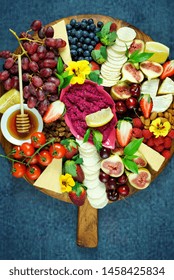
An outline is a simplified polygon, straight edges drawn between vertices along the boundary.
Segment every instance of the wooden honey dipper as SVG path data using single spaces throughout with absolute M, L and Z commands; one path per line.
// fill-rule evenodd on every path
M 26 114 L 24 113 L 23 100 L 23 92 L 22 75 L 22 70 L 21 59 L 21 55 L 18 55 L 18 63 L 19 81 L 20 99 L 20 115 L 19 113 L 16 117 L 16 128 L 18 133 L 27 133 L 29 132 L 30 124 L 30 120 L 28 114 Z

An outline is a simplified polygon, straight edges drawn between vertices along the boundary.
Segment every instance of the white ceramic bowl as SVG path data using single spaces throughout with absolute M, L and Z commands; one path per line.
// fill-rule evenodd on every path
M 7 140 L 9 142 L 15 145 L 20 145 L 25 142 L 31 142 L 30 138 L 30 134 L 26 140 L 26 137 L 23 141 L 23 139 L 18 139 L 11 135 L 8 129 L 7 124 L 8 119 L 13 112 L 20 109 L 20 104 L 16 104 L 7 109 L 2 116 L 1 121 L 1 130 L 3 135 Z M 38 127 L 37 131 L 41 132 L 43 129 L 43 121 L 41 116 L 37 109 L 33 108 L 32 109 L 28 108 L 27 104 L 24 104 L 24 109 L 25 109 L 32 112 L 36 117 L 38 121 Z

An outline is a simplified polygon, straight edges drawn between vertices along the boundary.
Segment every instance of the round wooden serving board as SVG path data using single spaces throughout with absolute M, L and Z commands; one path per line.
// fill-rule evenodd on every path
M 89 203 L 86 198 L 85 204 L 78 208 L 77 236 L 77 240 L 76 241 L 79 246 L 92 248 L 97 247 L 98 243 L 98 210 L 93 208 Z M 47 25 L 53 25 L 62 20 L 65 20 L 65 23 L 69 23 L 72 18 L 77 19 L 75 20 L 80 21 L 85 18 L 86 19 L 93 18 L 95 22 L 102 21 L 105 23 L 109 21 L 116 23 L 118 28 L 125 26 L 129 26 L 135 30 L 137 34 L 136 38 L 141 39 L 145 41 L 152 41 L 151 37 L 150 37 L 137 28 L 128 23 L 124 21 L 107 16 L 96 14 L 82 14 L 84 15 L 68 16 L 70 17 L 60 19 L 50 23 Z M 59 194 L 43 189 L 37 188 L 47 195 L 65 202 L 71 203 L 71 201 L 66 193 L 64 194 Z M 13 145 L 5 139 L 0 130 L 0 142 L 6 154 L 9 153 Z M 160 174 L 167 164 L 169 160 L 166 160 L 159 171 L 157 172 L 150 171 L 152 175 L 152 181 Z M 133 194 L 138 191 L 135 188 L 131 188 L 129 196 Z M 2 84 L 0 84 L 0 97 L 4 92 Z M 174 143 L 172 149 L 172 154 L 174 150 Z M 33 183 L 31 180 L 29 183 Z

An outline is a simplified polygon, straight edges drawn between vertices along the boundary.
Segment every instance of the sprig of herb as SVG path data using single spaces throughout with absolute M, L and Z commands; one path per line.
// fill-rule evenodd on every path
M 91 133 L 92 133 L 92 139 L 95 146 L 98 152 L 101 150 L 102 146 L 103 135 L 102 134 L 100 131 L 89 128 L 85 131 L 87 132 L 85 133 L 83 141 L 84 143 L 88 141 Z
M 139 148 L 143 140 L 143 138 L 139 138 L 141 139 L 135 139 L 130 142 L 124 149 L 122 161 L 126 168 L 132 172 L 138 174 L 138 168 L 137 164 L 132 160 L 138 157 L 135 155 Z
M 60 83 L 58 87 L 58 92 L 60 92 L 62 88 L 64 88 L 69 85 L 70 82 L 73 76 L 74 75 L 69 75 L 68 71 L 64 71 L 64 65 L 62 60 L 60 56 L 58 59 L 57 66 L 57 72 L 55 73 L 56 77 L 60 80 Z
M 109 46 L 113 45 L 115 41 L 117 36 L 116 31 L 110 31 L 111 29 L 112 22 L 107 22 L 102 28 L 100 32 L 97 32 L 96 36 L 97 35 L 100 39 L 100 40 L 105 46 Z
M 137 50 L 133 52 L 130 56 L 128 60 L 128 62 L 136 63 L 140 63 L 145 61 L 149 59 L 154 53 L 142 52 L 139 51 L 141 50 Z

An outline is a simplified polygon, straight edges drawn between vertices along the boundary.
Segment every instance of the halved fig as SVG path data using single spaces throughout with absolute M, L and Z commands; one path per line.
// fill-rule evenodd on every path
M 143 41 L 139 39 L 134 39 L 131 45 L 130 46 L 129 50 L 128 51 L 128 57 L 130 57 L 130 56 L 134 51 L 139 50 L 140 54 L 141 53 L 144 51 L 145 45 Z
M 149 80 L 159 77 L 162 74 L 163 70 L 163 66 L 158 63 L 149 61 L 145 61 L 141 63 L 140 64 L 140 68 L 141 70 L 147 78 Z
M 114 100 L 118 100 L 123 99 L 123 100 L 129 98 L 131 96 L 130 89 L 130 85 L 129 87 L 128 83 L 124 82 L 118 82 L 116 85 L 112 86 L 111 91 L 111 95 Z
M 137 70 L 135 66 L 133 66 L 135 65 L 129 62 L 128 62 L 124 64 L 122 68 L 122 81 L 128 81 L 134 83 L 139 83 L 143 81 L 144 77 L 143 73 L 139 70 Z
M 138 157 L 136 158 L 134 158 L 133 161 L 137 164 L 138 168 L 145 167 L 147 164 L 147 162 L 145 158 L 142 153 L 141 153 L 137 151 L 134 155 Z
M 151 181 L 151 174 L 148 169 L 144 168 L 139 168 L 138 170 L 138 174 L 134 173 L 129 173 L 128 176 L 128 180 L 130 184 L 131 185 L 135 188 L 138 189 L 144 189 L 148 187 L 150 185 Z
M 122 175 L 124 171 L 124 165 L 122 161 L 121 157 L 120 157 L 116 154 L 114 155 L 113 155 L 106 159 L 102 160 L 101 165 L 101 169 L 107 174 L 108 174 L 113 177 L 118 177 Z

